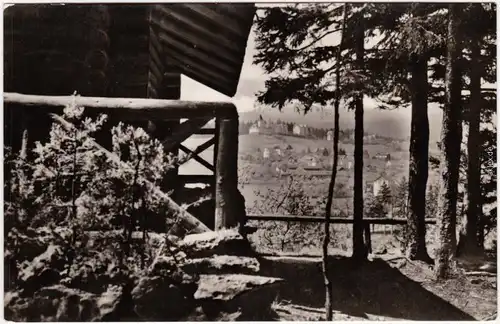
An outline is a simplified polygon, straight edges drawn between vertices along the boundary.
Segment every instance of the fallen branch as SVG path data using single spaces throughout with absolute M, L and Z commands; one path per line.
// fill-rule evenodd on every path
M 154 194 L 171 210 L 175 212 L 182 228 L 188 233 L 194 234 L 195 233 L 201 233 L 211 231 L 210 229 L 174 201 L 158 187 L 142 176 L 139 176 L 149 190 Z M 134 170 L 126 163 L 121 160 L 119 156 L 107 150 L 96 142 L 91 139 L 91 144 L 100 151 L 104 153 L 108 159 L 117 164 L 124 169 L 133 172 Z M 69 131 L 73 130 L 75 126 L 61 117 L 55 114 L 51 114 L 52 118 L 63 127 Z
M 497 275 L 497 273 L 493 273 L 484 271 L 468 271 L 470 272 L 465 272 L 465 275 L 468 276 L 479 276 L 492 277 L 496 277 Z
M 306 311 L 309 312 L 313 312 L 322 314 L 324 313 L 324 309 L 319 308 L 315 308 L 301 305 L 293 304 L 289 306 L 291 307 L 300 310 Z

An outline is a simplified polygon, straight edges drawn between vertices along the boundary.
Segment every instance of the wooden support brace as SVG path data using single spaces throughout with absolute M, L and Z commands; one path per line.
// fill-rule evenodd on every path
M 215 166 L 214 168 L 215 162 L 212 166 L 206 161 L 200 157 L 199 156 L 199 154 L 207 149 L 215 143 L 215 138 L 212 138 L 199 146 L 193 151 L 187 148 L 183 145 L 180 146 L 180 149 L 189 154 L 192 154 L 194 159 L 198 161 L 201 164 L 205 166 L 210 170 L 213 172 L 215 171 Z M 197 157 L 201 159 L 204 162 L 200 162 L 197 158 Z
M 188 138 L 202 128 L 209 120 L 208 116 L 205 118 L 196 118 L 190 119 L 178 125 L 171 135 L 162 142 L 165 151 L 167 152 L 177 147 Z
M 192 157 L 193 159 L 213 172 L 215 172 L 215 169 L 213 165 L 212 165 L 208 162 L 200 157 L 197 153 L 192 151 L 183 145 L 180 145 L 179 148 L 186 153 L 191 155 L 191 159 Z
M 224 228 L 235 227 L 241 221 L 239 218 L 237 189 L 238 181 L 237 169 L 238 149 L 238 118 L 217 120 L 219 131 L 216 166 L 215 172 L 216 182 L 215 189 L 216 193 L 215 228 L 217 230 Z
M 214 137 L 210 139 L 196 148 L 193 152 L 197 154 L 198 154 L 206 150 L 211 146 L 215 144 L 215 139 Z

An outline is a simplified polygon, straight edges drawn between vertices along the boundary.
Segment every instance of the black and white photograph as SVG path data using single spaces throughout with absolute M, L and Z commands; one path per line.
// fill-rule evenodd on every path
M 64 322 L 361 321 L 497 321 L 497 2 L 105 2 L 4 2 L 3 10 L 3 320 L 17 322 Z

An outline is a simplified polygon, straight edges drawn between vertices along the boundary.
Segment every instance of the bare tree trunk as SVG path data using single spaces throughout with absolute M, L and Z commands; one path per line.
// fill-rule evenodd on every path
M 363 200 L 363 145 L 364 127 L 363 116 L 364 112 L 363 101 L 363 94 L 361 93 L 356 95 L 355 102 L 355 137 L 354 160 L 354 174 L 353 223 L 353 259 L 361 261 L 367 258 L 367 250 L 364 244 L 363 234 L 364 230 L 363 225 L 363 211 L 364 207 Z M 364 65 L 364 28 L 361 19 L 356 29 L 355 41 L 356 65 L 358 69 L 363 69 Z M 362 89 L 361 83 L 358 89 Z
M 245 216 L 244 201 L 242 207 L 239 203 L 241 199 L 238 195 L 237 180 L 238 129 L 238 119 L 224 119 L 215 121 L 219 124 L 219 138 L 217 154 L 217 159 L 215 171 L 216 182 L 215 187 L 215 230 L 220 230 L 224 228 L 228 228 L 235 227 L 244 221 Z
M 409 180 L 408 193 L 408 232 L 406 246 L 406 254 L 409 259 L 414 260 L 421 260 L 427 262 L 432 261 L 427 252 L 425 239 L 426 233 L 425 217 L 426 211 L 426 191 L 428 176 L 429 140 L 429 132 L 428 109 L 427 105 L 428 95 L 427 58 L 422 57 L 418 57 L 411 64 L 411 69 L 412 77 L 411 81 L 412 91 L 412 110 L 411 127 L 410 150 Z
M 330 243 L 330 222 L 337 171 L 338 161 L 339 126 L 339 109 L 341 97 L 340 78 L 341 53 L 344 42 L 344 34 L 346 26 L 347 12 L 347 8 L 348 4 L 346 2 L 343 9 L 343 21 L 341 39 L 336 59 L 336 89 L 334 107 L 334 123 L 333 146 L 333 159 L 332 172 L 329 187 L 325 213 L 324 232 L 324 236 L 322 248 L 322 267 L 325 289 L 325 305 L 326 321 L 332 321 L 333 315 L 332 298 L 332 284 L 329 277 L 328 264 L 328 247 Z
M 450 277 L 455 267 L 454 257 L 456 250 L 456 227 L 458 184 L 460 163 L 461 129 L 461 78 L 460 63 L 462 44 L 459 28 L 459 21 L 462 8 L 462 4 L 450 4 L 447 42 L 447 57 L 446 70 L 445 103 L 443 111 L 443 123 L 441 135 L 441 141 L 440 186 L 437 219 L 437 247 L 435 261 L 435 270 L 436 277 L 442 279 Z
M 457 255 L 477 255 L 481 253 L 478 236 L 478 221 L 481 214 L 481 187 L 480 170 L 481 166 L 480 155 L 480 127 L 481 105 L 481 79 L 482 69 L 480 65 L 480 40 L 472 38 L 470 48 L 471 53 L 470 72 L 470 99 L 468 115 L 469 126 L 469 130 L 467 142 L 468 160 L 467 179 L 467 191 L 468 203 L 466 215 L 462 219 L 462 225 L 460 230 L 459 241 L 457 249 Z M 481 4 L 473 4 L 476 10 L 481 7 Z

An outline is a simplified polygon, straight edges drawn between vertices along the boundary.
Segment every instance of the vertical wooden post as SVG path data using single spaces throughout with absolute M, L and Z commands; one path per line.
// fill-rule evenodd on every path
M 235 227 L 239 223 L 237 207 L 237 189 L 238 177 L 237 170 L 238 148 L 238 118 L 228 119 L 217 120 L 219 133 L 217 152 L 217 161 L 215 171 L 215 189 L 216 193 L 215 222 L 215 230 L 219 230 L 225 228 Z
M 365 240 L 366 248 L 368 253 L 372 253 L 372 249 L 371 238 L 370 224 L 367 222 L 365 222 L 364 230 L 365 232 Z
M 214 144 L 213 161 L 214 169 L 217 170 L 217 166 L 218 150 L 220 134 L 220 119 L 216 118 L 215 120 L 214 133 Z M 213 179 L 214 181 L 210 184 L 211 186 L 211 190 L 213 194 L 213 198 L 217 196 L 216 189 L 216 171 L 214 171 Z M 214 208 L 213 213 L 214 224 L 215 224 L 216 212 L 216 208 Z M 215 230 L 215 226 L 211 229 Z M 216 204 L 213 205 L 216 206 Z

